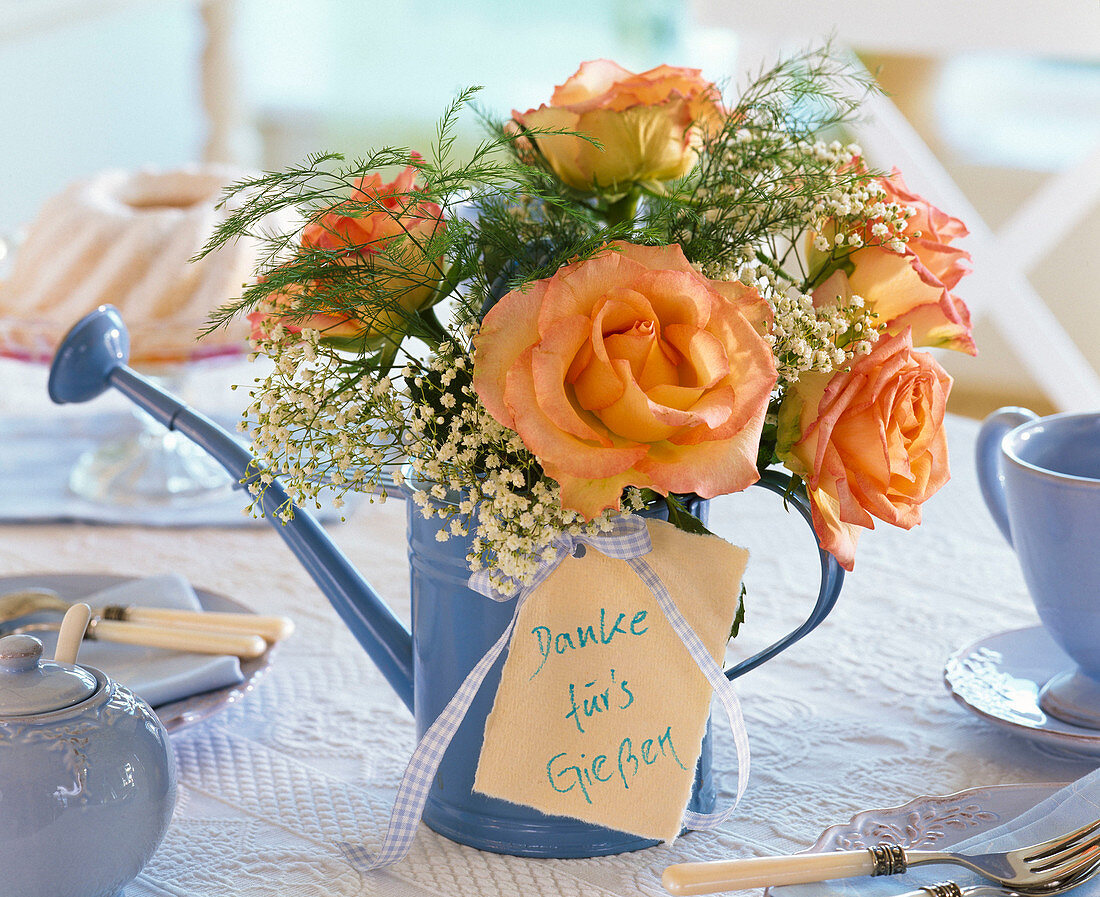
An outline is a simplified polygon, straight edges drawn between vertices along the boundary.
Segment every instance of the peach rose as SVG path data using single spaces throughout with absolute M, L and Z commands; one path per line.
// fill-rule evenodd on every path
M 914 352 L 909 330 L 880 338 L 869 354 L 858 357 L 849 370 L 828 374 L 804 374 L 789 389 L 780 408 L 776 453 L 786 466 L 805 480 L 812 505 L 814 528 L 824 548 L 835 556 L 844 568 L 851 571 L 860 527 L 874 528 L 874 518 L 908 529 L 920 522 L 920 505 L 950 478 L 943 417 L 952 379 L 928 353 Z
M 714 85 L 701 77 L 699 70 L 663 65 L 640 74 L 631 73 L 608 59 L 584 62 L 576 73 L 554 91 L 550 104 L 522 113 L 513 110 L 513 120 L 526 129 L 572 131 L 598 141 L 602 148 L 571 134 L 536 136 L 535 142 L 558 178 L 576 190 L 625 193 L 632 184 L 649 181 L 667 181 L 686 175 L 695 164 L 700 127 L 720 116 L 719 94 Z
M 561 485 L 561 503 L 591 519 L 607 508 L 618 509 L 622 489 L 628 485 L 708 497 L 744 489 L 758 478 L 756 459 L 763 420 L 777 376 L 771 352 L 761 333 L 770 324 L 770 309 L 754 290 L 741 284 L 708 280 L 692 269 L 679 246 L 647 247 L 616 241 L 601 255 L 560 268 L 553 276 L 507 294 L 488 312 L 475 342 L 474 389 L 497 422 L 516 431 L 547 473 Z
M 849 276 L 852 289 L 872 306 L 889 332 L 898 333 L 908 327 L 912 328 L 913 345 L 942 347 L 976 355 L 977 351 L 971 333 L 970 315 L 965 303 L 950 292 L 970 269 L 970 253 L 950 244 L 968 233 L 964 224 L 908 190 L 896 168 L 890 177 L 874 179 L 886 192 L 885 202 L 895 202 L 915 210 L 904 231 L 908 241 L 901 253 L 874 244 L 855 251 L 849 258 L 852 267 Z M 869 233 L 864 237 L 869 241 L 874 239 Z
M 889 177 L 876 179 L 876 183 L 886 191 L 886 201 L 908 206 L 916 212 L 908 221 L 908 225 L 903 233 L 908 237 L 908 247 L 928 270 L 948 289 L 953 289 L 964 275 L 970 272 L 970 254 L 956 246 L 951 245 L 953 241 L 967 236 L 969 232 L 962 221 L 947 214 L 907 188 L 899 170 L 895 168 Z
M 385 308 L 336 309 L 304 315 L 298 297 L 320 288 L 319 284 L 297 285 L 271 300 L 267 309 L 249 315 L 255 338 L 263 321 L 270 316 L 285 317 L 284 323 L 293 331 L 316 329 L 328 340 L 363 340 L 403 333 L 405 316 L 422 308 L 432 299 L 441 277 L 443 258 L 431 258 L 422 248 L 445 225 L 439 205 L 422 197 L 414 185 L 417 170 L 409 165 L 389 184 L 375 174 L 359 179 L 349 200 L 322 214 L 302 230 L 301 247 L 334 253 L 333 264 L 348 266 L 368 265 L 371 281 L 392 303 Z
M 306 313 L 305 309 L 314 308 L 319 304 L 315 292 L 320 288 L 315 281 L 308 284 L 291 283 L 283 287 L 276 293 L 269 294 L 247 318 L 251 325 L 251 340 L 256 341 L 267 339 L 275 324 L 280 322 L 289 333 L 299 334 L 303 329 L 317 330 L 326 342 L 336 345 L 346 345 L 350 348 L 358 348 L 364 339 L 378 336 L 380 331 L 374 331 L 354 314 L 324 313 L 320 312 Z

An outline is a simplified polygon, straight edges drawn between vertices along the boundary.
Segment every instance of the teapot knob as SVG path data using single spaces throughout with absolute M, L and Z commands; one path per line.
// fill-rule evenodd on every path
M 42 656 L 43 650 L 43 644 L 39 639 L 28 635 L 11 635 L 0 639 L 0 672 L 15 673 L 27 672 L 37 667 Z

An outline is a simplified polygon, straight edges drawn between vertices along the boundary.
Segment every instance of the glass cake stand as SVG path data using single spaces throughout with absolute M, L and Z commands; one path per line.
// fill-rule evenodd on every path
M 236 486 L 232 477 L 202 449 L 181 434 L 171 431 L 132 404 L 116 430 L 78 458 L 68 475 L 68 489 L 77 496 L 93 503 L 139 508 L 191 507 L 225 500 Z M 130 363 L 133 368 L 185 401 L 196 372 L 243 357 L 248 348 L 243 339 L 228 339 L 222 334 L 208 343 L 172 340 L 170 333 L 195 333 L 202 322 L 189 327 L 177 322 L 155 324 L 138 322 L 128 324 L 134 349 Z M 30 364 L 50 364 L 56 347 L 70 326 L 53 322 L 0 316 L 0 355 Z

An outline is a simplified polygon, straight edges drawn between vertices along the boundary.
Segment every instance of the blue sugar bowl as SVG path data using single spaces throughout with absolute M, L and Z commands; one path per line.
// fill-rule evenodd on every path
M 144 868 L 167 831 L 176 799 L 176 772 L 166 730 L 146 703 L 96 669 L 42 659 L 42 642 L 25 634 L 0 638 L 0 894 L 24 897 L 113 897 Z

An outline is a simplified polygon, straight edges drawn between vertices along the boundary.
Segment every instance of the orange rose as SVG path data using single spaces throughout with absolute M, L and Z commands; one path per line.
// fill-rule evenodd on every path
M 875 182 L 886 190 L 885 202 L 895 202 L 915 210 L 903 233 L 909 239 L 901 253 L 882 246 L 868 246 L 853 253 L 849 259 L 853 267 L 849 276 L 852 289 L 869 303 L 893 334 L 911 326 L 914 345 L 942 347 L 976 355 L 977 351 L 972 337 L 969 311 L 964 303 L 950 292 L 970 269 L 970 254 L 951 244 L 955 239 L 966 236 L 968 231 L 961 221 L 948 215 L 908 189 L 896 168 L 889 178 L 876 178 Z
M 314 281 L 307 285 L 296 283 L 288 284 L 275 293 L 269 294 L 247 318 L 251 325 L 251 340 L 256 341 L 267 339 L 275 323 L 281 323 L 287 331 L 297 334 L 306 329 L 317 330 L 323 339 L 334 344 L 349 343 L 380 336 L 384 332 L 378 326 L 384 315 L 374 315 L 369 324 L 354 314 L 324 313 L 320 312 L 306 313 L 305 309 L 317 307 L 317 298 L 313 295 L 319 285 Z M 393 320 L 397 313 L 385 312 L 384 322 L 392 327 L 400 322 Z
M 318 331 L 322 339 L 335 344 L 360 341 L 369 336 L 377 336 L 379 332 L 373 332 L 358 318 L 353 315 L 332 314 L 316 312 L 311 314 L 304 313 L 306 308 L 316 307 L 317 301 L 313 294 L 318 288 L 317 282 L 311 282 L 308 286 L 300 283 L 291 283 L 268 295 L 255 310 L 246 316 L 252 327 L 250 337 L 253 341 L 266 340 L 275 324 L 280 323 L 289 333 L 299 334 L 304 328 Z M 261 284 L 267 278 L 261 278 Z
M 908 247 L 920 260 L 923 265 L 948 289 L 953 289 L 962 277 L 970 271 L 970 253 L 951 245 L 954 240 L 968 236 L 969 232 L 962 221 L 947 214 L 907 188 L 899 171 L 895 168 L 889 178 L 876 178 L 876 183 L 886 191 L 886 201 L 908 206 L 917 213 L 908 219 L 908 225 L 903 233 L 908 237 Z
M 268 309 L 250 314 L 255 338 L 264 319 L 285 314 L 285 322 L 293 332 L 305 328 L 318 330 L 324 338 L 339 340 L 362 340 L 403 333 L 405 316 L 424 307 L 431 300 L 441 277 L 443 257 L 431 258 L 422 248 L 445 225 L 439 205 L 422 197 L 414 185 L 416 168 L 409 166 L 390 183 L 384 183 L 377 173 L 360 179 L 350 199 L 328 211 L 304 227 L 300 242 L 305 249 L 334 252 L 333 264 L 352 266 L 369 266 L 371 279 L 380 294 L 387 296 L 387 307 L 349 311 L 343 309 L 296 316 L 291 311 L 304 311 L 294 300 L 318 286 L 296 286 L 273 298 Z
M 880 337 L 869 354 L 858 357 L 849 370 L 828 374 L 803 374 L 789 390 L 780 409 L 777 454 L 790 470 L 805 479 L 812 506 L 814 526 L 823 547 L 834 555 L 844 568 L 851 571 L 860 527 L 874 528 L 874 518 L 908 529 L 920 522 L 920 505 L 949 479 L 948 456 L 943 421 L 951 378 L 929 354 L 913 351 L 909 330 Z
M 600 142 L 602 149 L 573 134 L 536 136 L 535 142 L 558 178 L 577 190 L 624 194 L 632 184 L 649 181 L 667 181 L 686 175 L 695 164 L 700 125 L 716 120 L 720 113 L 718 92 L 714 85 L 701 78 L 699 70 L 664 65 L 636 75 L 607 60 L 585 61 L 577 72 L 554 91 L 550 104 L 522 113 L 513 110 L 513 119 L 526 129 L 572 131 Z
M 475 343 L 474 387 L 486 408 L 499 423 L 516 431 L 547 473 L 561 485 L 561 503 L 591 519 L 607 508 L 618 509 L 622 489 L 628 485 L 708 497 L 744 489 L 758 478 L 756 459 L 763 420 L 777 376 L 771 352 L 760 332 L 770 319 L 770 309 L 754 290 L 741 284 L 707 280 L 690 267 L 679 246 L 649 247 L 617 242 L 599 256 L 560 268 L 554 276 L 508 294 L 487 314 Z

